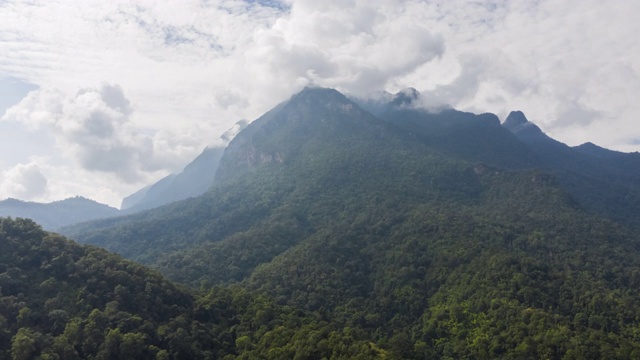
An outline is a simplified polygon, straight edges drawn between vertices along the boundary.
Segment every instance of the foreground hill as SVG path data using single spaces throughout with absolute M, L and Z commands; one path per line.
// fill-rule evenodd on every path
M 156 268 L 174 280 L 195 286 L 239 283 L 244 289 L 276 299 L 276 303 L 313 314 L 340 328 L 356 329 L 374 340 L 392 358 L 505 358 L 626 359 L 640 356 L 636 333 L 640 324 L 639 253 L 637 233 L 570 193 L 563 178 L 545 165 L 542 155 L 494 116 L 469 114 L 450 110 L 435 114 L 403 107 L 383 106 L 375 116 L 334 90 L 307 89 L 250 124 L 227 147 L 216 174 L 217 185 L 201 197 L 121 219 L 104 220 L 64 230 L 75 239 L 105 247 Z
M 276 306 L 267 298 L 254 296 L 239 288 L 215 288 L 200 296 L 164 279 L 157 273 L 98 248 L 78 245 L 55 234 L 45 232 L 30 220 L 0 218 L 0 359 L 208 359 L 305 358 L 367 359 L 380 357 L 385 352 L 368 341 L 362 333 L 320 322 L 316 318 Z
M 52 230 L 75 223 L 97 219 L 111 217 L 119 215 L 118 209 L 81 197 L 76 197 L 50 203 L 43 203 L 29 202 L 13 199 L 7 199 L 0 202 L 0 216 L 10 216 L 15 217 L 30 218 L 42 225 L 45 229 Z

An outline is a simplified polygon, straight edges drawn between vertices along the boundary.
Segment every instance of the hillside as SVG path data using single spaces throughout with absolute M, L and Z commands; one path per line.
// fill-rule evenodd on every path
M 78 245 L 55 234 L 45 232 L 30 220 L 0 218 L 0 315 L 0 359 L 247 359 L 260 358 L 329 357 L 339 359 L 374 359 L 383 351 L 370 344 L 363 334 L 320 322 L 317 318 L 277 306 L 267 298 L 252 295 L 239 288 L 213 288 L 200 295 L 169 282 L 157 273 L 98 248 Z
M 76 197 L 50 203 L 43 203 L 29 202 L 13 199 L 8 199 L 0 201 L 0 217 L 6 216 L 28 218 L 32 219 L 43 226 L 45 229 L 52 230 L 75 223 L 97 219 L 111 217 L 119 215 L 118 209 L 81 197 Z
M 528 120 L 522 112 L 516 111 L 509 114 L 503 125 L 528 146 L 537 158 L 536 166 L 553 173 L 557 176 L 563 188 L 573 196 L 587 211 L 639 228 L 640 222 L 640 153 L 624 153 L 613 151 L 599 147 L 593 144 L 585 144 L 572 148 L 551 138 L 540 130 L 537 126 Z
M 216 175 L 217 185 L 200 197 L 124 218 L 99 221 L 63 230 L 74 239 L 105 247 L 156 268 L 172 279 L 195 286 L 239 284 L 243 289 L 275 299 L 276 303 L 313 314 L 333 325 L 363 332 L 392 358 L 422 359 L 439 358 L 558 358 L 573 359 L 596 358 L 625 359 L 640 356 L 640 344 L 636 338 L 640 308 L 638 236 L 627 222 L 617 223 L 614 214 L 570 192 L 567 179 L 583 179 L 587 174 L 571 177 L 550 166 L 546 155 L 491 114 L 475 115 L 449 109 L 436 114 L 404 106 L 406 102 L 379 107 L 380 113 L 371 114 L 333 89 L 308 88 L 253 122 L 228 145 Z M 615 196 L 605 186 L 599 198 L 614 204 Z

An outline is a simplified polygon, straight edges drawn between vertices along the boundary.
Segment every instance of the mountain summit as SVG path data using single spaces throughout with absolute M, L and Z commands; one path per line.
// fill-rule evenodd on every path
M 231 141 L 220 164 L 215 181 L 224 181 L 266 164 L 288 164 L 312 146 L 319 154 L 330 149 L 333 144 L 339 141 L 347 141 L 356 134 L 363 136 L 371 132 L 373 123 L 382 124 L 379 120 L 361 108 L 338 91 L 331 89 L 312 87 L 307 87 L 250 124 Z
M 522 111 L 512 111 L 507 117 L 504 123 L 504 126 L 508 128 L 514 128 L 529 123 L 529 122 L 526 117 Z
M 530 141 L 541 141 L 552 140 L 546 136 L 539 127 L 527 119 L 523 112 L 519 111 L 512 111 L 504 121 L 503 126 L 510 131 L 515 134 L 521 139 L 526 138 L 525 142 Z

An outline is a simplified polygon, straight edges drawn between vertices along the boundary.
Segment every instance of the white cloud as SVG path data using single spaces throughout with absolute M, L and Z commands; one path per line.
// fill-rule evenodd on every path
M 386 87 L 389 82 L 413 72 L 416 68 L 441 56 L 444 50 L 444 44 L 441 36 L 427 28 L 419 19 L 415 19 L 395 2 L 372 3 L 363 1 L 334 2 L 299 1 L 294 3 L 290 15 L 281 17 L 271 28 L 255 32 L 254 44 L 248 52 L 247 61 L 267 84 L 285 84 L 290 93 L 295 86 L 305 85 L 310 82 L 323 86 L 333 87 L 358 95 L 376 92 Z
M 38 130 L 49 130 L 56 139 L 56 145 L 62 155 L 72 158 L 85 170 L 113 174 L 123 181 L 133 183 L 148 179 L 148 173 L 169 169 L 174 169 L 181 164 L 182 156 L 180 146 L 167 146 L 167 135 L 161 132 L 157 137 L 145 134 L 133 126 L 131 118 L 133 110 L 119 85 L 103 84 L 99 89 L 82 89 L 74 96 L 65 96 L 62 92 L 44 89 L 31 92 L 21 102 L 7 110 L 2 120 L 20 122 Z M 191 145 L 191 152 L 195 151 L 193 144 L 189 144 L 188 139 L 181 146 Z
M 9 197 L 13 197 L 28 200 L 37 199 L 46 193 L 48 181 L 41 171 L 37 164 L 31 163 L 26 164 L 20 164 L 10 169 L 0 172 L 0 197 L 4 198 Z
M 32 1 L 6 0 L 0 4 L 0 78 L 13 78 L 39 86 L 6 116 L 34 129 L 52 129 L 58 150 L 48 160 L 59 168 L 47 168 L 50 189 L 57 189 L 58 172 L 76 169 L 97 184 L 105 174 L 120 190 L 148 182 L 182 166 L 241 118 L 254 119 L 310 82 L 358 95 L 387 90 L 393 92 L 412 85 L 424 94 L 426 106 L 450 105 L 467 111 L 494 112 L 503 118 L 511 110 L 519 109 L 551 135 L 571 144 L 589 141 L 621 150 L 639 150 L 640 129 L 635 120 L 640 110 L 640 43 L 635 40 L 640 26 L 634 15 L 640 12 L 640 4 L 632 1 L 602 2 L 598 0 L 484 1 L 357 0 L 339 1 L 287 0 L 285 6 L 272 6 L 267 2 L 228 0 L 71 2 L 63 0 Z M 87 192 L 90 184 L 77 187 Z M 75 163 L 62 160 L 69 156 Z M 103 87 L 102 83 L 120 85 Z

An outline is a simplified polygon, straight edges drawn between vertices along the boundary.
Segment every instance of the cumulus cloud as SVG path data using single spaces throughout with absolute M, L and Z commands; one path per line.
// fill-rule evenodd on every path
M 98 88 L 88 88 L 80 90 L 73 96 L 65 96 L 62 92 L 53 90 L 39 90 L 29 93 L 21 102 L 7 110 L 2 120 L 21 122 L 34 129 L 43 129 L 50 130 L 56 138 L 58 149 L 64 154 L 73 158 L 85 169 L 99 172 L 110 173 L 127 182 L 135 182 L 145 178 L 143 172 L 152 172 L 171 166 L 171 157 L 166 158 L 164 154 L 158 154 L 154 148 L 154 137 L 139 132 L 133 125 L 130 118 L 133 110 L 119 85 L 104 84 Z
M 46 193 L 48 181 L 41 171 L 37 164 L 31 163 L 26 164 L 19 164 L 10 169 L 0 172 L 0 197 L 13 197 L 26 200 L 31 200 L 39 198 Z
M 290 85 L 296 82 L 300 84 L 313 83 L 317 85 L 333 87 L 358 95 L 375 92 L 385 88 L 387 84 L 442 55 L 444 51 L 444 39 L 438 33 L 434 33 L 418 19 L 412 17 L 394 2 L 373 3 L 365 1 L 333 2 L 297 1 L 292 4 L 291 13 L 280 18 L 271 28 L 255 32 L 253 40 L 254 46 L 248 51 L 248 62 L 254 64 L 255 71 L 270 75 L 267 80 L 286 79 Z

